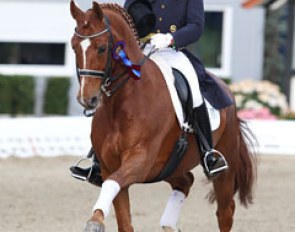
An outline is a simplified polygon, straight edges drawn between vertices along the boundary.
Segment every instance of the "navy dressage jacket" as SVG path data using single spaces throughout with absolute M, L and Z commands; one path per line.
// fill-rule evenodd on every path
M 204 7 L 203 0 L 146 0 L 152 5 L 152 10 L 156 17 L 156 22 L 154 30 L 150 33 L 171 33 L 174 39 L 174 46 L 179 49 L 188 57 L 197 73 L 202 94 L 211 104 L 215 108 L 220 109 L 228 106 L 233 103 L 232 99 L 227 95 L 213 77 L 206 72 L 203 63 L 198 58 L 188 51 L 185 47 L 195 42 L 197 42 L 202 35 L 204 30 Z M 126 0 L 124 6 L 127 10 L 134 2 L 141 0 Z

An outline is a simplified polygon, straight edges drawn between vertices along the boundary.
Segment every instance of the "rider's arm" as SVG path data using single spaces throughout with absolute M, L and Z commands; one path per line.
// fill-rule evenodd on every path
M 186 18 L 187 23 L 186 25 L 178 29 L 177 31 L 172 34 L 174 39 L 174 46 L 178 48 L 184 47 L 189 45 L 199 40 L 199 39 L 203 33 L 204 27 L 204 7 L 203 0 L 188 0 L 187 13 L 187 20 Z

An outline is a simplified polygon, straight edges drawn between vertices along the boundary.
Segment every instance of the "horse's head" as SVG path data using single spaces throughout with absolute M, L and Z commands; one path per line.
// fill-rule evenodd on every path
M 72 38 L 72 47 L 75 53 L 76 57 L 77 74 L 80 82 L 80 88 L 77 97 L 79 103 L 87 109 L 94 109 L 98 106 L 101 89 L 101 85 L 103 84 L 110 73 L 111 66 L 110 62 L 111 58 L 110 44 L 112 39 L 108 22 L 105 19 L 101 8 L 99 4 L 93 1 L 92 9 L 84 12 L 77 7 L 73 0 L 72 0 L 70 7 L 72 17 L 76 20 L 76 25 L 75 32 Z
M 131 76 L 137 75 L 135 66 L 129 64 L 140 63 L 145 60 L 143 54 L 140 50 L 138 36 L 133 20 L 124 8 L 117 4 L 100 4 L 93 2 L 92 8 L 85 12 L 82 11 L 75 5 L 74 0 L 71 0 L 71 13 L 76 22 L 75 32 L 72 38 L 72 44 L 76 57 L 77 74 L 80 82 L 80 89 L 77 96 L 79 103 L 87 109 L 96 109 L 100 100 L 101 90 L 108 96 L 123 85 L 126 81 L 126 74 L 131 72 Z M 115 81 L 119 82 L 112 90 L 108 90 Z M 124 76 L 125 80 L 120 79 Z M 135 79 L 139 77 L 135 76 Z

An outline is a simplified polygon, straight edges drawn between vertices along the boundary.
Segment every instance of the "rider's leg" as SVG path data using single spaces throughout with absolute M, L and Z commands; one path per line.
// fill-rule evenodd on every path
M 204 169 L 205 174 L 209 179 L 215 177 L 223 171 L 227 169 L 228 167 L 227 163 L 223 155 L 218 151 L 213 149 L 212 135 L 210 122 L 208 113 L 207 108 L 204 101 L 200 106 L 193 108 L 193 127 L 195 131 L 196 139 L 199 146 L 200 151 L 201 155 L 201 163 Z

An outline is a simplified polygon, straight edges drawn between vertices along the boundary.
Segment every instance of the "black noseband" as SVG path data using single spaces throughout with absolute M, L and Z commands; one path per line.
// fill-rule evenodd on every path
M 79 77 L 82 76 L 90 76 L 95 78 L 104 79 L 105 73 L 106 72 L 93 70 L 83 69 L 77 69 L 77 72 Z

